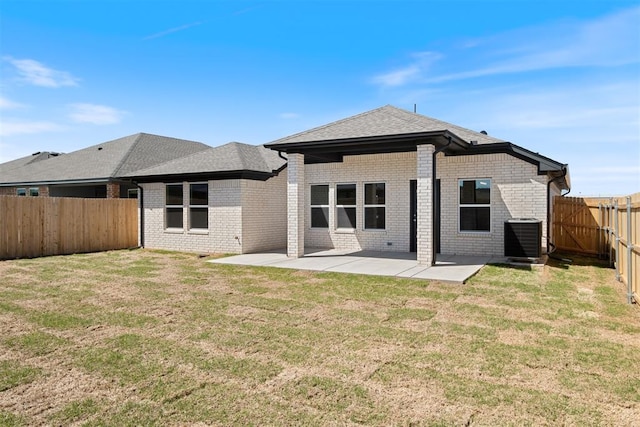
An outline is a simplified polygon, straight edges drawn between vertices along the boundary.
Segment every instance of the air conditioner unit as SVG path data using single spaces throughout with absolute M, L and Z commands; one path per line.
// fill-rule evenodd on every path
M 520 219 L 510 219 L 504 223 L 504 256 L 514 258 L 541 258 L 542 221 L 536 219 L 526 218 Z

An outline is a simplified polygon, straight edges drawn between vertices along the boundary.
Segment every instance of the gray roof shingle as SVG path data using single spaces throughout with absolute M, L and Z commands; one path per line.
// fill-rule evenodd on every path
M 124 176 L 129 177 L 158 176 L 164 176 L 184 174 L 209 173 L 239 171 L 248 171 L 270 173 L 279 169 L 285 164 L 284 160 L 278 156 L 277 152 L 267 149 L 263 146 L 257 146 L 236 142 L 231 142 L 224 145 L 174 160 L 149 168 L 136 171 Z
M 46 152 L 38 152 L 31 155 L 20 158 L 0 164 L 0 173 L 8 171 L 17 168 L 21 167 L 40 161 L 55 157 L 64 153 L 60 153 L 50 152 L 44 151 Z
M 382 107 L 324 125 L 270 142 L 267 146 L 283 144 L 311 142 L 379 136 L 385 136 L 447 130 L 468 142 L 476 141 L 480 144 L 496 143 L 506 141 L 436 119 L 404 110 L 390 105 Z
M 60 156 L 28 164 L 8 170 L 0 170 L 0 184 L 32 183 L 43 182 L 72 181 L 106 180 L 118 177 L 174 159 L 206 150 L 212 147 L 202 143 L 143 133 L 133 135 L 106 142 Z

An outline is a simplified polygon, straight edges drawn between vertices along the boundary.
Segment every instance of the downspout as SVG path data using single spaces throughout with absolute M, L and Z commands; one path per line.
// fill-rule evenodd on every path
M 287 161 L 288 161 L 288 159 L 282 155 L 282 152 L 278 150 L 277 152 L 279 157 L 284 160 Z
M 563 165 L 562 170 L 562 175 L 559 176 L 548 181 L 547 186 L 547 214 L 546 212 L 547 220 L 547 230 L 546 243 L 547 241 L 546 249 L 547 255 L 552 254 L 556 249 L 555 245 L 551 241 L 550 237 L 551 219 L 551 211 L 550 209 L 551 205 L 551 201 L 550 197 L 551 195 L 550 190 L 551 186 L 554 182 L 559 181 L 565 178 L 567 173 L 567 169 L 566 165 Z M 565 194 L 561 194 L 562 197 L 564 197 L 570 193 L 571 189 L 569 189 Z
M 436 196 L 435 191 L 437 178 L 436 175 L 436 158 L 437 154 L 443 151 L 452 144 L 452 136 L 447 136 L 448 141 L 447 144 L 435 150 L 433 154 L 432 165 L 432 209 L 434 208 L 436 200 Z M 432 246 L 432 265 L 436 265 L 436 246 L 434 243 Z M 435 211 L 432 220 L 432 239 L 435 235 L 435 220 L 436 222 Z
M 131 182 L 138 188 L 139 192 L 139 198 L 140 220 L 140 232 L 139 230 L 140 248 L 144 248 L 145 244 L 144 239 L 144 230 L 145 226 L 144 215 L 144 191 L 142 187 L 135 181 Z

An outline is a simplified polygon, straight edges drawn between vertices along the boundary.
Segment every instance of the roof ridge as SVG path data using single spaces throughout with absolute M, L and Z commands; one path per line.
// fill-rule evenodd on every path
M 335 125 L 353 120 L 373 113 L 383 109 L 386 107 L 394 107 L 388 104 L 387 105 L 370 110 L 351 116 L 341 119 L 303 131 L 299 132 L 295 134 L 284 137 L 270 143 L 275 143 L 281 139 L 288 139 L 304 135 L 308 133 L 314 132 Z
M 126 160 L 135 147 L 137 146 L 141 139 L 144 134 L 140 132 L 136 134 L 133 135 L 137 135 L 136 136 L 134 141 L 129 148 L 124 154 L 110 175 L 110 177 L 117 177 L 121 168 L 122 168 L 126 161 Z

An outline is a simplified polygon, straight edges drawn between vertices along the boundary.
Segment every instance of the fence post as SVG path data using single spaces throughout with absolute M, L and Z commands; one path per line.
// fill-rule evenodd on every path
M 602 203 L 598 201 L 598 215 L 599 219 L 598 224 L 598 233 L 597 251 L 598 259 L 602 259 L 602 232 L 603 232 L 602 228 L 603 220 L 602 207 Z
M 626 196 L 627 210 L 627 302 L 631 305 L 633 301 L 632 284 L 632 264 L 633 266 L 632 257 L 633 244 L 632 241 L 632 233 L 631 226 L 632 228 L 631 206 L 632 208 L 631 200 L 631 196 Z
M 611 216 L 613 213 L 613 200 L 609 198 L 609 214 L 607 217 L 607 222 L 609 226 L 609 241 L 608 239 L 607 243 L 609 246 L 609 267 L 613 266 L 613 222 L 611 218 Z
M 615 250 L 615 260 L 616 280 L 620 282 L 621 276 L 619 261 L 620 259 L 619 253 L 620 247 L 620 237 L 618 204 L 618 199 L 616 199 L 614 203 L 614 220 Z

